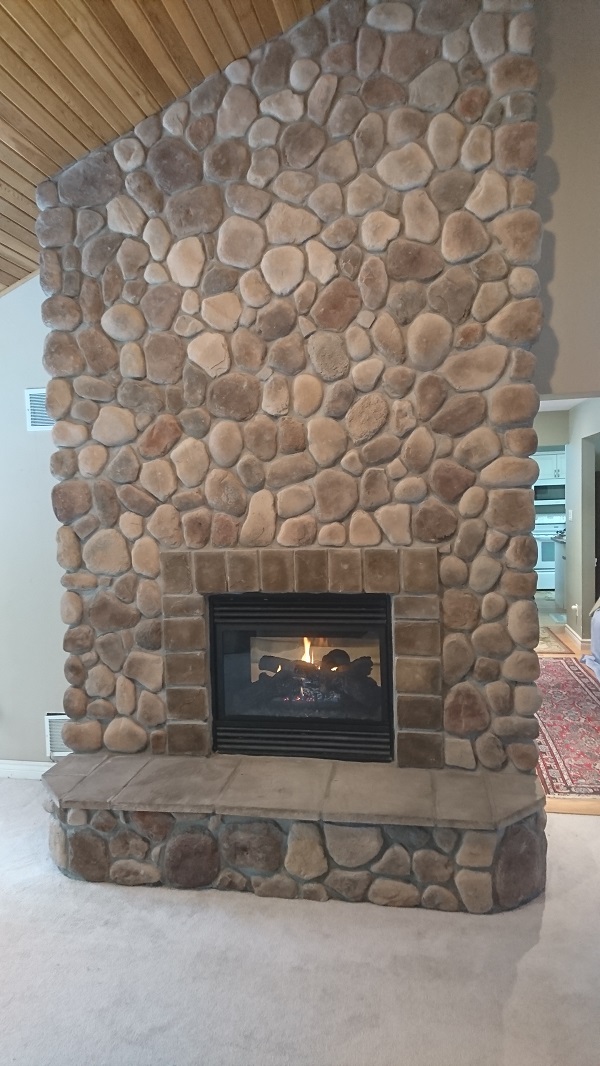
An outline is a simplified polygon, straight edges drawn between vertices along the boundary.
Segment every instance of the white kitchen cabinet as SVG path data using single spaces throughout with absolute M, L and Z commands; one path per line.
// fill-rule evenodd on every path
M 564 451 L 556 452 L 538 452 L 532 457 L 537 461 L 539 468 L 539 481 L 565 480 L 566 466 L 566 457 Z

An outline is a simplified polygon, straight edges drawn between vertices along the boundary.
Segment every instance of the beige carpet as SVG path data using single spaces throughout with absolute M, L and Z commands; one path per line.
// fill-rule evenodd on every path
M 599 1066 L 600 818 L 551 815 L 549 889 L 546 897 L 513 914 L 485 917 L 381 909 L 369 904 L 289 902 L 235 894 L 87 885 L 65 879 L 47 859 L 40 783 L 0 779 L 0 1063 L 16 1066 Z

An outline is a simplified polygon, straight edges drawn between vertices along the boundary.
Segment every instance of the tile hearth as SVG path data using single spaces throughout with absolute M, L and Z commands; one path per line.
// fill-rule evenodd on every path
M 183 888 L 228 888 L 287 898 L 369 900 L 378 904 L 485 913 L 516 907 L 543 891 L 545 853 L 543 795 L 536 777 L 478 771 L 401 769 L 393 765 L 306 759 L 218 755 L 209 758 L 105 755 L 67 757 L 44 775 L 53 814 L 51 841 L 53 857 L 63 872 L 86 880 L 135 885 L 160 883 Z M 523 863 L 523 846 L 528 850 L 528 861 Z

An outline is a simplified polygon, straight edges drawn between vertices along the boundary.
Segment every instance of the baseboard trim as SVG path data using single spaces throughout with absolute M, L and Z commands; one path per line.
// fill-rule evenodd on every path
M 44 762 L 17 760 L 0 760 L 0 778 L 8 778 L 34 780 L 39 780 L 43 774 L 53 765 L 51 762 Z
M 564 627 L 565 636 L 567 636 L 574 647 L 580 654 L 588 654 L 591 650 L 591 640 L 581 638 L 578 633 L 567 624 Z

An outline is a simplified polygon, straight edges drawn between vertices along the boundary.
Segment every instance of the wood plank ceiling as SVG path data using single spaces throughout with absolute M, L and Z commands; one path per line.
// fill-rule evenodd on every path
M 38 248 L 34 230 L 36 214 L 35 187 L 44 179 L 169 104 L 205 78 L 317 10 L 325 0 L 0 0 L 0 294 L 38 268 Z

